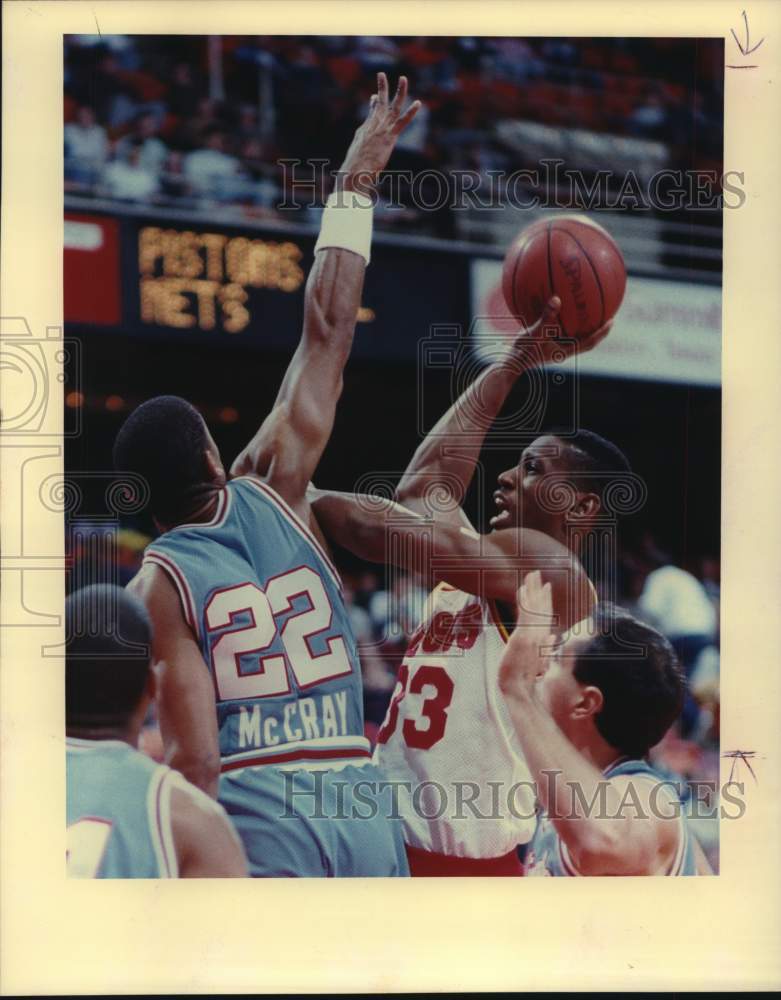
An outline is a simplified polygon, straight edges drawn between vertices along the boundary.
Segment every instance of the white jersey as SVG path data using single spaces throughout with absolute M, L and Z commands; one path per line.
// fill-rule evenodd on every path
M 536 825 L 535 798 L 530 774 L 498 683 L 498 672 L 508 634 L 499 620 L 494 603 L 441 584 L 431 595 L 424 620 L 412 638 L 384 723 L 378 733 L 375 760 L 389 781 L 398 783 L 398 808 L 404 822 L 406 843 L 414 847 L 452 856 L 483 859 L 503 856 L 532 838 Z

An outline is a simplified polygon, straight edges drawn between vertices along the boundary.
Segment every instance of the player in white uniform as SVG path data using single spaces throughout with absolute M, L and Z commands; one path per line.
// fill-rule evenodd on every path
M 556 323 L 557 301 L 552 300 L 542 321 L 519 338 L 511 355 L 485 369 L 423 441 L 400 483 L 396 496 L 405 509 L 427 514 L 427 498 L 441 486 L 455 498 L 451 512 L 437 511 L 435 518 L 415 517 L 398 506 L 382 508 L 335 494 L 323 494 L 313 503 L 318 522 L 335 540 L 363 557 L 425 568 L 431 577 L 447 584 L 436 589 L 402 666 L 385 722 L 378 735 L 376 758 L 388 779 L 396 783 L 412 875 L 492 875 L 523 874 L 516 847 L 531 840 L 536 823 L 531 777 L 498 685 L 499 662 L 514 618 L 515 596 L 525 573 L 538 568 L 551 585 L 559 632 L 588 616 L 597 597 L 573 551 L 599 520 L 605 486 L 628 474 L 628 461 L 615 446 L 586 430 L 567 437 L 541 435 L 523 451 L 519 464 L 500 475 L 494 497 L 497 509 L 487 536 L 475 533 L 460 506 L 474 473 L 484 438 L 519 374 L 535 364 L 594 347 L 607 333 L 607 327 L 579 344 L 540 334 Z M 408 544 L 388 543 L 388 532 L 407 536 Z

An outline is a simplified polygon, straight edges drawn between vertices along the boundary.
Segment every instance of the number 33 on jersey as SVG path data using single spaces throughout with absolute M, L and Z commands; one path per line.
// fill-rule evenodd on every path
M 399 783 L 398 801 L 407 843 L 422 850 L 473 858 L 501 857 L 532 835 L 535 824 L 535 805 L 529 772 L 498 685 L 498 672 L 506 636 L 492 603 L 441 584 L 431 595 L 424 620 L 412 638 L 383 724 L 378 733 L 375 759 L 389 780 Z

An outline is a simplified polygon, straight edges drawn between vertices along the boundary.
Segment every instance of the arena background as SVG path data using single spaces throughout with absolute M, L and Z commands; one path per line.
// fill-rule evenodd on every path
M 310 176 L 292 160 L 319 160 L 336 170 L 381 71 L 410 78 L 410 93 L 426 106 L 388 164 L 390 170 L 410 170 L 418 182 L 382 192 L 363 304 L 333 436 L 317 474 L 318 484 L 350 490 L 367 471 L 399 476 L 424 432 L 451 402 L 458 378 L 440 347 L 457 345 L 470 363 L 481 359 L 472 321 L 493 336 L 508 328 L 496 290 L 502 256 L 517 231 L 547 211 L 583 209 L 564 172 L 576 171 L 586 185 L 608 170 L 608 197 L 591 209 L 622 246 L 630 274 L 627 297 L 609 340 L 557 384 L 547 378 L 542 426 L 578 422 L 618 443 L 648 486 L 648 502 L 623 527 L 619 563 L 620 600 L 648 618 L 648 572 L 666 565 L 681 569 L 666 598 L 669 607 L 705 599 L 718 611 L 721 465 L 720 325 L 723 48 L 722 39 L 580 39 L 304 37 L 70 36 L 65 39 L 65 335 L 78 341 L 66 393 L 66 426 L 81 430 L 66 440 L 66 467 L 86 497 L 80 511 L 69 516 L 70 587 L 97 573 L 127 581 L 136 570 L 153 526 L 142 517 L 128 515 L 117 535 L 79 517 L 102 503 L 114 436 L 132 406 L 156 394 L 179 393 L 200 407 L 227 462 L 235 456 L 268 411 L 300 332 L 302 297 L 320 212 L 317 191 L 309 207 L 279 209 L 296 199 L 292 181 Z M 364 658 L 367 731 L 381 721 L 414 607 L 403 580 L 339 554 Z M 655 755 L 661 767 L 690 780 L 718 775 L 718 624 L 687 666 L 693 696 L 683 728 L 666 739 Z M 667 207 L 634 201 L 662 169 L 701 179 L 705 198 L 667 196 Z M 500 211 L 473 203 L 450 207 L 465 172 L 499 196 Z M 496 437 L 483 465 L 486 484 L 516 456 Z M 493 179 L 520 170 L 543 171 L 542 183 L 490 188 Z M 716 820 L 696 826 L 711 860 L 717 862 Z M 520 382 L 504 413 L 518 410 L 530 385 Z M 471 512 L 485 526 L 478 488 L 469 497 Z M 524 209 L 511 202 L 536 196 L 548 205 Z M 151 719 L 147 748 L 160 750 Z M 666 625 L 657 600 L 655 625 Z

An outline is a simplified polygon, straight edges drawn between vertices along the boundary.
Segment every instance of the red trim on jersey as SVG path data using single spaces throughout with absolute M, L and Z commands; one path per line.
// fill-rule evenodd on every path
M 509 634 L 499 615 L 498 609 L 496 603 L 493 599 L 488 599 L 487 603 L 491 617 L 499 632 L 501 637 L 506 644 L 509 640 Z
M 156 795 L 155 807 L 157 830 L 161 847 L 161 851 L 165 867 L 165 873 L 166 877 L 173 877 L 173 871 L 171 861 L 168 855 L 168 850 L 162 817 L 162 798 L 163 788 L 168 777 L 167 773 L 159 779 Z
M 220 526 L 223 522 L 229 510 L 231 501 L 231 497 L 226 487 L 222 487 L 218 495 L 218 501 L 213 515 L 210 521 L 196 522 L 188 522 L 176 525 L 168 531 L 171 531 L 193 528 L 210 528 Z
M 275 755 L 245 758 L 240 760 L 224 762 L 221 766 L 221 773 L 246 767 L 253 767 L 261 765 L 270 765 L 308 759 L 323 760 L 331 760 L 353 758 L 370 758 L 371 754 L 369 750 L 351 749 L 338 750 L 324 749 L 303 749 Z
M 405 844 L 411 877 L 519 877 L 524 875 L 523 866 L 515 849 L 503 856 L 494 858 L 472 858 L 451 856 L 428 851 Z
M 339 591 L 343 592 L 343 585 L 337 569 L 319 541 L 309 528 L 276 491 L 265 483 L 251 476 L 241 476 L 232 481 L 246 481 L 269 499 L 290 522 L 295 529 L 314 547 L 330 572 Z
M 153 550 L 145 554 L 144 560 L 157 564 L 166 572 L 172 580 L 179 594 L 186 622 L 197 637 L 200 635 L 193 597 L 185 575 L 170 557 L 159 552 Z

